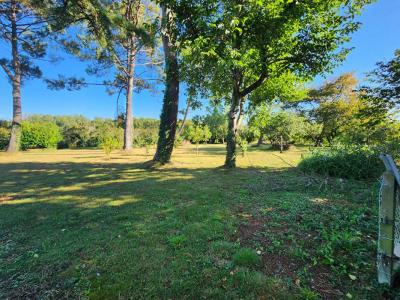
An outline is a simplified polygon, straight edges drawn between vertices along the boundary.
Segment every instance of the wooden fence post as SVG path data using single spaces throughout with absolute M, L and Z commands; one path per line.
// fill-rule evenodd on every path
M 394 251 L 396 244 L 400 244 L 399 240 L 396 241 L 396 226 L 400 225 L 399 220 L 396 220 L 396 216 L 397 202 L 396 195 L 400 186 L 400 175 L 393 159 L 390 155 L 385 155 L 383 154 L 380 156 L 387 170 L 383 173 L 380 193 L 379 214 L 379 229 L 378 252 L 378 259 L 377 263 L 378 269 L 378 282 L 392 285 L 395 274 L 399 269 L 399 259 Z
M 382 261 L 378 275 L 379 282 L 391 284 L 391 281 L 393 269 L 393 261 L 394 239 L 395 206 L 395 178 L 391 171 L 386 171 L 383 175 L 382 181 L 380 211 L 381 209 L 380 218 L 379 247 L 382 257 Z

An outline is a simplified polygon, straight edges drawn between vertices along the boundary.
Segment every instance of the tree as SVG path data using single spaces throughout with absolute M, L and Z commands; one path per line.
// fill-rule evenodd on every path
M 196 153 L 198 156 L 198 147 L 200 142 L 208 142 L 211 137 L 211 133 L 207 125 L 191 125 L 188 129 L 188 137 L 192 142 L 196 144 Z
M 300 106 L 300 111 L 307 115 L 311 122 L 312 123 L 321 124 L 321 129 L 315 141 L 315 146 L 321 146 L 324 141 L 327 141 L 329 145 L 332 145 L 334 139 L 340 135 L 342 129 L 351 122 L 359 110 L 361 104 L 359 100 L 358 94 L 355 90 L 358 82 L 353 73 L 344 73 L 337 78 L 326 82 L 323 85 L 316 89 L 311 89 L 308 96 Z
M 221 110 L 218 106 L 212 106 L 214 107 L 208 109 L 208 114 L 204 117 L 203 122 L 206 126 L 207 125 L 211 132 L 211 140 L 213 143 L 224 142 L 227 131 L 228 126 L 227 125 L 227 117 L 226 113 Z
M 249 129 L 258 139 L 257 146 L 261 145 L 264 139 L 265 131 L 269 122 L 271 118 L 272 109 L 272 105 L 271 104 L 261 103 L 261 104 L 255 107 L 250 111 L 249 120 Z
M 42 73 L 39 67 L 35 64 L 35 60 L 43 59 L 46 55 L 46 50 L 50 37 L 53 38 L 64 29 L 75 22 L 87 22 L 88 26 L 95 35 L 101 36 L 103 41 L 106 41 L 110 33 L 108 20 L 101 8 L 99 0 L 45 0 L 39 1 L 35 0 L 4 0 L 0 2 L 0 39 L 4 41 L 10 48 L 10 55 L 7 57 L 0 57 L 0 66 L 3 69 L 12 85 L 13 109 L 13 118 L 10 139 L 7 148 L 8 152 L 18 151 L 20 144 L 22 113 L 21 88 L 24 82 L 30 79 L 38 78 L 42 77 Z
M 257 147 L 261 145 L 264 139 L 265 131 L 270 120 L 273 108 L 277 105 L 289 106 L 302 100 L 308 95 L 308 89 L 305 85 L 305 81 L 301 78 L 290 72 L 286 72 L 277 77 L 266 79 L 263 85 L 252 93 L 249 97 L 250 104 L 249 115 L 249 131 L 253 133 L 254 137 L 258 137 Z
M 369 73 L 367 78 L 368 78 L 370 85 L 364 85 L 359 89 L 359 93 L 364 105 L 360 113 L 361 114 L 369 119 L 369 122 L 365 126 L 373 127 L 381 123 L 385 120 L 388 113 L 399 106 L 400 100 L 400 49 L 395 51 L 394 58 L 387 62 L 378 62 L 376 69 Z
M 106 86 L 110 94 L 118 93 L 118 98 L 121 92 L 125 93 L 124 134 L 124 150 L 128 151 L 132 149 L 133 128 L 132 101 L 134 90 L 139 91 L 150 86 L 147 82 L 135 74 L 135 69 L 140 66 L 147 67 L 157 64 L 153 59 L 154 47 L 156 40 L 156 17 L 157 11 L 151 2 L 143 0 L 103 1 L 101 7 L 106 13 L 109 20 L 108 28 L 110 32 L 106 43 L 101 42 L 103 37 L 93 34 L 93 30 L 85 23 L 81 23 L 80 31 L 77 35 L 74 31 L 73 37 L 61 39 L 67 50 L 84 60 L 90 60 L 95 62 L 87 69 L 88 75 L 103 76 L 107 70 L 112 71 L 115 79 L 98 84 Z M 89 84 L 83 79 L 67 78 L 61 77 L 57 80 L 47 80 L 49 87 L 57 89 L 64 88 L 70 89 L 83 87 Z
M 7 152 L 14 152 L 19 150 L 21 131 L 22 114 L 21 91 L 21 85 L 26 81 L 33 78 L 40 78 L 42 73 L 39 67 L 35 65 L 34 60 L 43 58 L 46 54 L 46 38 L 49 33 L 49 18 L 45 13 L 49 5 L 48 1 L 42 1 L 9 0 L 0 2 L 0 38 L 9 46 L 10 52 L 10 57 L 0 57 L 0 65 L 12 85 L 13 113 L 12 125 L 10 139 L 7 148 Z
M 178 54 L 177 39 L 175 29 L 175 12 L 170 9 L 164 4 L 161 5 L 162 17 L 161 25 L 162 29 L 162 39 L 165 61 L 165 87 L 163 103 L 160 119 L 160 123 L 159 134 L 156 152 L 153 159 L 153 162 L 164 164 L 170 161 L 174 145 L 177 125 L 177 121 L 179 98 L 179 82 L 180 84 L 179 71 Z
M 288 70 L 298 75 L 309 78 L 329 70 L 344 59 L 349 50 L 340 47 L 349 40 L 349 35 L 358 28 L 358 23 L 353 19 L 370 0 L 348 1 L 344 0 L 330 1 L 319 0 L 301 1 L 262 0 L 232 1 L 205 1 L 185 1 L 186 9 L 182 9 L 178 16 L 183 28 L 194 37 L 187 42 L 187 56 L 203 73 L 203 83 L 214 97 L 226 99 L 230 106 L 228 123 L 226 167 L 235 167 L 237 122 L 244 102 L 251 93 L 261 87 L 267 79 L 277 77 Z M 187 14 L 188 9 L 198 11 L 205 15 Z
M 304 135 L 302 131 L 303 127 L 304 119 L 303 119 L 295 114 L 284 111 L 272 112 L 264 130 L 264 134 L 268 137 L 273 149 L 279 149 L 281 153 L 285 150 L 289 149 L 290 144 L 294 143 L 297 137 Z

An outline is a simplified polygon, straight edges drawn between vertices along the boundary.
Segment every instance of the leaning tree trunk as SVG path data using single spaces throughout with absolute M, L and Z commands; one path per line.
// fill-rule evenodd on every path
M 123 148 L 126 152 L 132 150 L 132 146 L 133 144 L 132 140 L 133 136 L 133 124 L 132 101 L 133 94 L 134 76 L 134 69 L 135 65 L 132 48 L 128 52 L 128 79 L 126 91 L 126 116 L 124 132 L 124 144 Z
M 236 145 L 237 139 L 236 135 L 237 131 L 237 121 L 239 109 L 242 100 L 240 96 L 239 90 L 240 86 L 240 79 L 238 79 L 239 75 L 234 73 L 234 83 L 229 113 L 228 118 L 228 131 L 226 139 L 227 145 L 227 150 L 225 164 L 224 166 L 227 168 L 236 168 Z
M 162 35 L 162 39 L 165 58 L 166 80 L 162 111 L 160 118 L 159 139 L 158 137 L 157 149 L 153 161 L 163 164 L 167 163 L 170 161 L 174 145 L 177 123 L 179 95 L 179 70 L 177 54 L 171 33 L 167 28 Z M 165 6 L 162 6 L 162 18 L 164 22 L 172 22 L 173 20 L 170 13 Z
M 177 136 L 180 136 L 182 133 L 184 129 L 187 119 L 188 114 L 190 109 L 190 101 L 188 101 L 187 104 L 187 106 L 185 110 L 184 115 L 181 126 L 180 127 L 177 133 Z
M 11 36 L 12 48 L 12 63 L 14 71 L 14 74 L 12 82 L 13 109 L 13 116 L 11 134 L 9 142 L 7 149 L 7 152 L 15 152 L 19 150 L 21 130 L 22 115 L 21 102 L 21 73 L 19 57 L 18 48 L 18 41 L 16 19 L 16 7 L 15 5 L 11 16 L 12 28 Z

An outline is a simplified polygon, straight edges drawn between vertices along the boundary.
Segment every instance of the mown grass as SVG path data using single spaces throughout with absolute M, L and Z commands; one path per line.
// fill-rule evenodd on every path
M 203 145 L 197 157 L 193 147 L 188 146 L 177 149 L 172 164 L 159 169 L 147 169 L 143 163 L 151 158 L 142 148 L 129 153 L 112 153 L 110 160 L 99 150 L 30 151 L 12 156 L 0 153 L 0 298 L 23 298 L 58 299 L 62 298 L 121 299 L 179 299 L 183 298 L 244 299 L 262 298 L 267 299 L 311 299 L 315 298 L 338 299 L 349 297 L 356 299 L 378 299 L 389 292 L 377 285 L 375 273 L 375 257 L 377 222 L 376 182 L 347 181 L 305 176 L 295 168 L 301 157 L 303 149 L 293 149 L 282 154 L 264 149 L 251 148 L 245 157 L 239 157 L 237 170 L 226 170 L 219 168 L 225 159 L 223 146 Z

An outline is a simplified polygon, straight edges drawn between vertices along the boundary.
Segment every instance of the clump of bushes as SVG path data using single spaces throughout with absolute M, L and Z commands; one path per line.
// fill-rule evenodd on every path
M 100 139 L 100 146 L 108 157 L 109 157 L 112 151 L 121 148 L 123 143 L 123 130 L 120 128 L 113 126 L 106 126 L 101 130 Z
M 383 164 L 379 158 L 379 152 L 369 147 L 337 147 L 314 150 L 300 162 L 299 167 L 302 171 L 309 173 L 314 173 L 328 176 L 359 180 L 364 179 L 375 179 L 379 177 L 384 170 Z
M 133 140 L 133 145 L 137 147 L 145 147 L 146 151 L 146 154 L 148 154 L 150 150 L 151 146 L 155 145 L 157 142 L 158 137 L 157 132 L 158 131 L 152 130 L 141 130 L 138 132 L 133 133 L 135 134 Z
M 4 127 L 0 127 L 0 150 L 2 150 L 6 149 L 7 146 L 9 141 L 10 135 L 10 131 L 9 129 Z
M 248 141 L 244 138 L 243 138 L 240 136 L 239 136 L 237 141 L 239 145 L 242 155 L 242 157 L 246 157 L 245 156 L 248 150 Z
M 198 156 L 199 152 L 199 143 L 204 142 L 202 143 L 207 143 L 210 139 L 212 135 L 207 125 L 198 125 L 192 124 L 194 125 L 189 125 L 187 128 L 187 137 L 189 138 L 192 143 L 196 144 L 196 153 Z
M 22 150 L 31 149 L 56 148 L 58 142 L 62 140 L 62 138 L 59 127 L 54 123 L 45 121 L 29 122 L 22 122 L 21 147 Z

